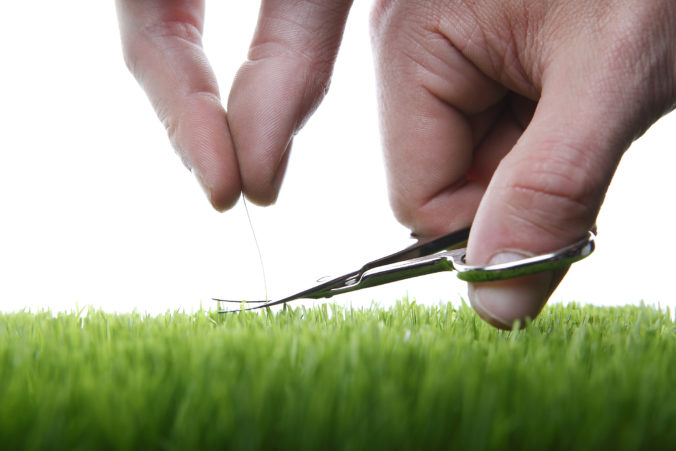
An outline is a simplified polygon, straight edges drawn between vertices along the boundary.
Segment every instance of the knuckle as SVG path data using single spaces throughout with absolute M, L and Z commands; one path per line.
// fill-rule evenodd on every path
M 340 45 L 340 41 L 351 2 L 333 0 L 311 1 L 277 2 L 263 2 L 259 24 L 249 51 L 249 59 L 253 61 L 279 56 L 298 60 L 312 70 L 330 73 Z
M 300 100 L 308 114 L 313 111 L 329 90 L 333 68 L 338 49 L 331 43 L 320 44 L 307 42 L 305 46 L 294 43 L 289 43 L 284 39 L 271 37 L 267 39 L 254 42 L 249 51 L 249 60 L 238 75 L 243 77 L 255 67 L 262 64 L 268 67 L 273 67 L 279 72 L 285 72 L 284 83 L 289 84 L 290 90 L 292 86 L 301 88 Z
M 167 42 L 167 38 L 170 40 L 175 40 L 194 45 L 201 45 L 202 35 L 200 28 L 193 22 L 185 20 L 167 20 L 145 26 L 141 28 L 140 33 L 145 37 L 151 41 L 158 41 Z
M 141 42 L 133 36 L 122 36 L 122 55 L 124 63 L 129 72 L 139 81 L 142 79 L 142 71 L 141 71 L 143 59 L 142 50 L 142 42 Z
M 418 234 L 425 234 L 425 229 L 426 207 L 430 201 L 422 194 L 412 187 L 412 181 L 407 179 L 399 174 L 394 174 L 390 172 L 388 179 L 388 196 L 391 209 L 398 222 Z
M 455 218 L 449 218 L 445 207 L 446 203 L 445 199 L 433 196 L 428 199 L 413 198 L 400 192 L 394 192 L 390 189 L 390 203 L 395 217 L 401 224 L 410 229 L 415 236 L 420 237 L 436 237 L 448 232 L 449 227 Z
M 376 41 L 391 35 L 395 36 L 406 26 L 410 26 L 434 30 L 439 29 L 439 24 L 442 16 L 441 11 L 440 2 L 435 0 L 411 0 L 407 1 L 385 0 L 376 0 L 371 10 L 369 23 L 372 36 Z
M 369 21 L 371 31 L 373 35 L 379 33 L 386 22 L 388 16 L 391 9 L 395 2 L 394 0 L 376 0 L 373 5 L 371 11 Z
M 400 196 L 390 193 L 389 200 L 394 215 L 398 222 L 407 227 L 414 229 L 414 220 L 418 215 L 416 214 L 419 209 L 409 202 Z
M 127 68 L 132 74 L 136 73 L 137 60 L 138 60 L 134 46 L 128 41 L 130 40 L 123 37 L 122 42 L 122 55 L 124 63 Z
M 149 54 L 161 53 L 178 47 L 187 45 L 195 47 L 201 47 L 202 34 L 198 24 L 187 19 L 185 20 L 169 20 L 145 25 L 122 37 L 122 54 L 126 67 L 143 86 L 148 68 L 147 58 Z
M 503 187 L 509 207 L 514 217 L 533 224 L 542 229 L 559 234 L 572 230 L 578 230 L 593 222 L 603 197 L 605 176 L 592 165 L 585 151 L 570 145 L 559 145 L 556 153 L 550 153 L 544 158 L 520 165 L 519 168 Z

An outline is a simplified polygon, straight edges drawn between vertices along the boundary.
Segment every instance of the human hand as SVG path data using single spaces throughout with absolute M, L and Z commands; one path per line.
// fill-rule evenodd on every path
M 390 195 L 397 218 L 421 238 L 437 236 L 472 223 L 466 259 L 472 264 L 501 263 L 559 249 L 582 237 L 592 227 L 618 162 L 629 144 L 660 116 L 673 108 L 676 97 L 676 4 L 667 0 L 646 1 L 580 1 L 560 2 L 535 0 L 490 2 L 462 1 L 394 1 L 378 1 L 371 19 Z M 566 272 L 555 271 L 502 282 L 471 284 L 470 301 L 480 316 L 497 327 L 510 328 L 514 321 L 536 316 Z
M 223 211 L 234 205 L 242 191 L 251 200 L 262 205 L 275 201 L 285 168 L 293 136 L 321 100 L 327 88 L 351 2 L 346 0 L 270 0 L 262 2 L 258 25 L 251 46 L 248 61 L 244 63 L 234 82 L 228 105 L 228 115 L 222 105 L 217 84 L 201 44 L 204 16 L 204 0 L 116 0 L 124 54 L 127 65 L 147 94 L 184 164 L 193 172 L 215 208 Z

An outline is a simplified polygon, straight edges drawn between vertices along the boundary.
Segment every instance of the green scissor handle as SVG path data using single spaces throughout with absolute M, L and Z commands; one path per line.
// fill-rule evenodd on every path
M 459 279 L 469 282 L 484 282 L 511 279 L 545 271 L 565 268 L 591 254 L 595 247 L 595 228 L 588 232 L 586 237 L 571 245 L 550 253 L 505 263 L 492 265 L 467 265 L 464 260 L 464 255 L 453 258 L 453 265 Z

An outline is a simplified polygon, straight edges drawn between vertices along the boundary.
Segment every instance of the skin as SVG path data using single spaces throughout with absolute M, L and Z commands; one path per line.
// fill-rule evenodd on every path
M 371 24 L 381 122 L 391 204 L 398 219 L 423 240 L 472 224 L 467 257 L 469 264 L 499 263 L 555 250 L 578 240 L 592 227 L 616 167 L 628 146 L 660 117 L 673 109 L 676 102 L 676 3 L 670 0 L 506 0 L 498 2 L 447 0 L 376 0 Z M 324 97 L 351 2 L 343 0 L 263 0 L 248 60 L 243 64 L 231 88 L 226 113 L 200 42 L 205 7 L 200 0 L 117 0 L 124 54 L 128 65 L 146 91 L 180 156 L 195 174 L 214 207 L 222 211 L 234 205 L 241 192 L 257 204 L 273 204 L 279 190 L 293 138 Z M 470 301 L 480 316 L 497 327 L 510 328 L 513 322 L 537 315 L 566 271 L 557 271 L 506 281 L 470 285 Z

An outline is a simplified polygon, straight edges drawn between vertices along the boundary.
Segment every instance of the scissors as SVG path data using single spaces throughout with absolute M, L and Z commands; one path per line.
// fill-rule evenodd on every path
M 571 245 L 549 253 L 506 263 L 491 265 L 470 265 L 465 262 L 467 240 L 470 232 L 469 228 L 462 229 L 425 243 L 418 244 L 365 264 L 359 270 L 322 282 L 315 286 L 278 300 L 253 301 L 230 300 L 213 298 L 215 301 L 240 304 L 241 308 L 230 310 L 219 310 L 219 313 L 225 313 L 265 308 L 300 299 L 313 299 L 328 298 L 353 291 L 438 272 L 455 270 L 459 279 L 469 282 L 485 282 L 509 279 L 555 269 L 565 268 L 591 254 L 595 247 L 596 226 L 594 226 L 585 237 Z

